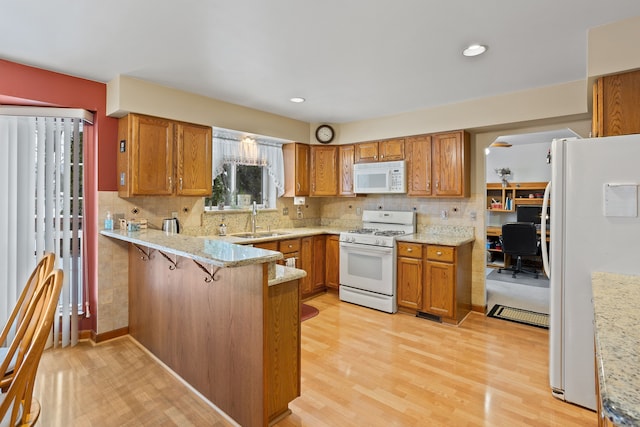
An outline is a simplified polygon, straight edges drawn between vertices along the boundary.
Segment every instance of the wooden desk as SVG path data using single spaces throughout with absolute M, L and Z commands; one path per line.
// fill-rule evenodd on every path
M 501 249 L 487 247 L 487 250 L 490 255 L 487 260 L 487 267 L 499 268 L 502 267 L 507 267 L 511 265 L 511 259 L 510 255 L 504 254 Z M 486 242 L 489 243 L 498 241 L 502 233 L 501 226 L 487 226 L 486 231 Z M 550 230 L 546 229 L 546 243 L 550 242 Z M 537 230 L 537 235 L 541 234 L 540 230 Z

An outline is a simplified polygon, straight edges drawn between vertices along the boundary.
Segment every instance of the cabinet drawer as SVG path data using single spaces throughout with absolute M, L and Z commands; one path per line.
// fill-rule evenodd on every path
M 300 250 L 300 239 L 288 239 L 286 240 L 281 240 L 279 243 L 279 251 L 283 253 L 285 253 L 296 252 Z
M 455 247 L 444 246 L 430 245 L 427 248 L 427 259 L 432 260 L 444 262 L 454 262 Z
M 422 258 L 422 244 L 416 243 L 398 242 L 398 249 L 397 256 L 416 258 Z
M 269 250 L 278 251 L 278 242 L 276 241 L 270 241 L 268 242 L 256 243 L 252 246 L 259 248 Z

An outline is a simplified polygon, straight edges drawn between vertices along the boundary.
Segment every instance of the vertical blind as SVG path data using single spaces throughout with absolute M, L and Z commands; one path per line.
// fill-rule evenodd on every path
M 64 282 L 59 304 L 60 322 L 54 322 L 53 345 L 76 345 L 78 338 L 78 318 L 82 305 L 82 176 L 82 130 L 83 120 L 79 118 L 7 116 L 0 115 L 0 235 L 6 236 L 0 250 L 0 321 L 5 322 L 32 270 L 45 252 L 56 253 L 57 267 L 64 271 Z

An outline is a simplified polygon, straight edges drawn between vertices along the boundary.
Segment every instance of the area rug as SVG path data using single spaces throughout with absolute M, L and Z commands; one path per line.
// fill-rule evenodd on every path
M 309 319 L 318 315 L 319 311 L 318 309 L 312 306 L 302 303 L 301 308 L 301 312 L 300 319 L 301 317 L 301 322 Z
M 488 316 L 500 319 L 547 329 L 549 328 L 549 316 L 546 314 L 538 313 L 526 310 L 496 304 L 488 314 Z
M 497 269 L 489 274 L 486 278 L 488 280 L 492 280 L 513 283 L 531 286 L 542 287 L 549 287 L 549 279 L 545 276 L 543 272 L 539 272 L 538 280 L 533 275 L 518 273 L 514 279 L 512 276 L 512 272 L 506 270 L 499 273 Z

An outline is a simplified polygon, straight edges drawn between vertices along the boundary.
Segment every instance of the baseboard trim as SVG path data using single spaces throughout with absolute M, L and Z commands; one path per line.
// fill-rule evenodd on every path
M 485 305 L 472 305 L 471 310 L 472 311 L 484 314 L 486 313 L 487 306 Z
M 123 336 L 128 335 L 129 333 L 128 327 L 118 329 L 114 330 L 99 334 L 98 334 L 91 330 L 91 338 L 95 343 L 99 343 Z

